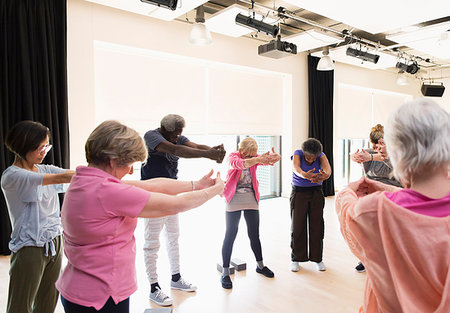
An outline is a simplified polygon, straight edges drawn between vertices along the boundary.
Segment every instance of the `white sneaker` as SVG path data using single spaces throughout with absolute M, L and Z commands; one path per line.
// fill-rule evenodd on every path
M 318 271 L 326 271 L 326 267 L 324 263 L 322 262 L 317 262 L 316 265 Z
M 293 261 L 291 263 L 291 271 L 294 272 L 298 272 L 299 270 L 299 262 Z
M 171 280 L 171 288 L 188 292 L 191 292 L 196 291 L 197 287 L 194 285 L 193 285 L 182 278 L 179 279 L 179 280 L 175 282 Z
M 158 288 L 157 288 L 155 292 L 152 293 L 151 291 L 150 296 L 150 300 L 151 300 L 155 303 L 161 306 L 168 306 L 172 305 L 173 302 L 171 298 Z

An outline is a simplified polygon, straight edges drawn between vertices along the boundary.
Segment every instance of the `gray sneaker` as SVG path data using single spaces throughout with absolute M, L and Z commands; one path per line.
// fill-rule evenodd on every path
M 151 293 L 150 294 L 150 300 L 151 300 L 155 303 L 161 306 L 168 306 L 172 305 L 173 302 L 171 298 L 158 288 L 157 288 L 155 292 Z
M 197 287 L 188 282 L 182 278 L 179 279 L 179 280 L 175 282 L 171 280 L 171 288 L 188 292 L 191 292 L 196 291 Z

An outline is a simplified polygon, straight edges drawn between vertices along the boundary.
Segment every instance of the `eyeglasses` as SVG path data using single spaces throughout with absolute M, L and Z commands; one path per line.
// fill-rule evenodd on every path
M 46 144 L 42 146 L 37 149 L 37 150 L 40 154 L 44 153 L 46 154 L 51 150 L 52 146 L 51 144 Z

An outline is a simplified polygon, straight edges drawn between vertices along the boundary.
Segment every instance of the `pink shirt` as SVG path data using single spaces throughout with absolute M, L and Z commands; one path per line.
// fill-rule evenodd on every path
M 79 166 L 64 199 L 61 218 L 64 230 L 64 250 L 69 262 L 55 285 L 62 296 L 71 302 L 88 307 L 92 306 L 97 310 L 103 307 L 110 296 L 117 303 L 126 299 L 137 290 L 135 266 L 135 255 L 136 251 L 134 233 L 137 222 L 136 218 L 150 198 L 150 193 L 141 189 L 125 184 L 120 180 L 97 168 Z
M 362 262 L 366 266 L 367 276 L 363 309 L 364 313 L 450 313 L 450 216 L 440 218 L 420 214 L 404 208 L 393 202 L 385 196 L 385 193 L 379 192 L 360 198 L 350 189 L 346 188 L 336 196 L 336 209 L 341 226 L 341 231 L 351 250 Z M 446 206 L 450 206 L 450 202 L 447 198 Z
M 450 193 L 446 196 L 440 199 L 433 199 L 419 193 L 410 189 L 405 189 L 392 193 L 386 193 L 386 197 L 397 204 L 414 212 L 425 215 L 437 217 L 445 217 L 450 215 Z
M 237 184 L 243 169 L 244 169 L 244 160 L 240 155 L 239 151 L 235 151 L 229 155 L 228 160 L 230 169 L 228 171 L 225 184 L 225 189 L 223 194 L 228 204 L 233 197 L 236 191 Z M 255 164 L 249 168 L 251 176 L 252 183 L 255 194 L 256 199 L 259 203 L 260 196 L 259 191 L 259 184 L 257 180 L 256 173 L 257 166 L 261 164 Z

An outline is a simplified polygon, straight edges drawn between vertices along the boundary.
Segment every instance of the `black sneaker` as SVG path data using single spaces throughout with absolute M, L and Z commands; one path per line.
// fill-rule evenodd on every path
M 274 273 L 266 266 L 264 266 L 261 270 L 258 266 L 256 269 L 256 272 L 261 274 L 265 276 L 265 277 L 272 278 L 274 277 Z
M 229 275 L 225 275 L 227 276 L 221 276 L 221 283 L 223 288 L 226 289 L 232 289 L 232 283 L 231 279 Z
M 355 268 L 356 271 L 360 273 L 365 272 L 365 266 L 361 263 L 363 262 L 359 262 L 357 266 Z

